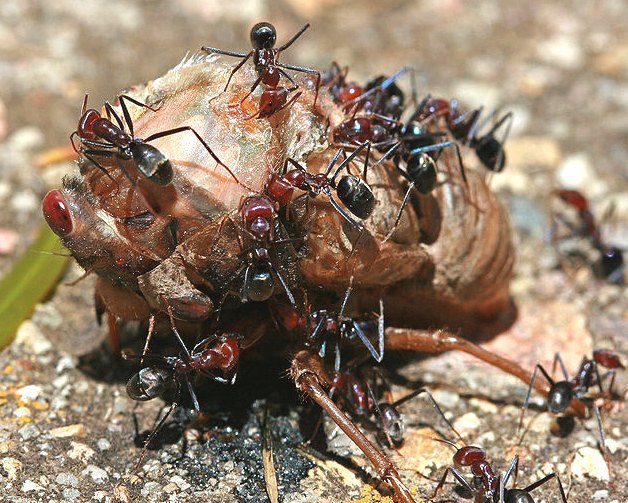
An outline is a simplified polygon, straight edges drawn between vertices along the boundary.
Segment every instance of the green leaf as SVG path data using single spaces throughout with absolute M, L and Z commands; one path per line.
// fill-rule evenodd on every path
M 54 290 L 61 278 L 69 261 L 69 257 L 60 242 L 58 236 L 53 233 L 45 222 L 41 227 L 37 240 L 31 245 L 4 278 L 0 282 L 0 349 L 11 343 L 20 324 L 32 314 L 36 304 L 46 299 Z

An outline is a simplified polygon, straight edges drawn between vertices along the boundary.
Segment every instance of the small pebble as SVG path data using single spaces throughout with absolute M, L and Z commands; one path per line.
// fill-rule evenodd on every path
M 19 241 L 20 237 L 18 233 L 10 229 L 0 228 L 0 254 L 8 255 L 13 253 Z
M 41 355 L 50 351 L 53 349 L 52 343 L 48 340 L 34 323 L 30 320 L 26 320 L 19 326 L 14 343 L 23 346 L 25 350 L 29 353 L 37 355 Z
M 475 398 L 471 398 L 469 401 L 469 405 L 480 410 L 481 411 L 490 414 L 497 414 L 499 410 L 497 406 L 488 401 Z
M 46 490 L 40 485 L 30 480 L 25 480 L 21 488 L 22 492 L 38 491 L 42 491 Z
M 441 408 L 446 409 L 451 409 L 455 407 L 459 402 L 460 398 L 459 394 L 449 390 L 443 389 L 438 389 L 431 392 L 435 400 Z
M 572 474 L 577 480 L 582 480 L 588 477 L 604 481 L 610 481 L 608 467 L 600 450 L 589 447 L 583 447 L 578 449 L 570 468 Z
M 600 500 L 607 499 L 608 497 L 608 490 L 604 489 L 600 490 L 598 490 L 593 493 L 592 498 L 594 500 Z
M 23 407 L 18 407 L 13 413 L 15 416 L 19 418 L 24 417 L 28 417 L 31 415 L 31 411 L 28 407 L 22 406 Z
M 73 369 L 76 367 L 76 362 L 74 358 L 70 356 L 63 356 L 58 360 L 55 371 L 60 375 L 63 371 Z
M 145 483 L 141 491 L 141 495 L 145 497 L 150 495 L 156 493 L 162 489 L 161 485 L 157 482 L 153 481 L 148 481 L 150 482 Z
M 89 475 L 97 484 L 101 484 L 107 481 L 109 477 L 107 472 L 103 469 L 97 466 L 93 465 L 89 465 L 81 472 L 83 476 L 84 475 Z
M 453 425 L 455 428 L 462 436 L 473 435 L 480 429 L 481 422 L 478 416 L 474 413 L 470 412 L 463 415 L 456 420 Z
M 537 55 L 539 59 L 553 66 L 557 66 L 567 70 L 572 70 L 581 66 L 583 62 L 584 58 L 582 46 L 578 39 L 572 36 L 561 34 L 548 39 L 539 44 L 537 50 Z
M 101 451 L 105 451 L 110 449 L 111 447 L 111 443 L 105 438 L 99 438 L 96 444 L 97 448 Z
M 106 499 L 108 495 L 108 492 L 104 491 L 95 491 L 92 499 L 94 499 L 98 501 L 102 501 Z
M 62 472 L 57 475 L 55 479 L 55 483 L 65 486 L 70 486 L 74 487 L 78 486 L 79 482 L 77 478 L 70 473 Z
M 56 438 L 84 437 L 86 435 L 87 431 L 84 425 L 80 423 L 76 424 L 60 427 L 50 430 L 50 435 Z
M 63 490 L 63 495 L 65 499 L 69 500 L 73 500 L 80 497 L 81 495 L 80 491 L 76 489 L 72 488 L 68 488 Z
M 30 423 L 23 426 L 23 427 L 18 430 L 19 437 L 23 440 L 28 440 L 36 437 L 40 435 L 39 430 L 34 424 Z
M 170 478 L 171 482 L 175 484 L 183 491 L 185 491 L 191 487 L 192 486 L 188 483 L 181 477 L 177 475 L 175 475 Z
M 41 394 L 42 390 L 41 386 L 37 385 L 28 385 L 23 387 L 16 390 L 16 394 L 20 397 L 21 400 L 26 401 L 32 401 L 36 399 Z
M 179 492 L 180 490 L 179 486 L 177 484 L 173 483 L 169 483 L 162 488 L 162 491 L 169 494 Z
M 95 455 L 95 451 L 86 445 L 82 443 L 76 442 L 71 442 L 71 448 L 68 454 L 69 458 L 86 462 Z
M 9 480 L 14 480 L 17 476 L 18 472 L 23 468 L 23 463 L 17 459 L 12 457 L 8 457 L 0 459 L 0 465 L 6 472 Z

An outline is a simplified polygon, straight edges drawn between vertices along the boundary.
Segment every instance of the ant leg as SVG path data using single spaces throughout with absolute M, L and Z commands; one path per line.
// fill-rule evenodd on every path
M 275 267 L 270 264 L 269 264 L 271 268 L 272 269 L 282 285 L 288 298 L 288 299 L 294 308 L 296 309 L 296 303 L 295 299 L 283 277 Z
M 408 186 L 408 188 L 401 204 L 394 223 L 391 229 L 387 234 L 381 243 L 387 242 L 392 236 L 401 219 L 403 211 L 407 204 L 415 184 L 411 181 Z
M 176 339 L 183 350 L 187 358 L 191 360 L 191 355 L 188 349 L 178 331 L 175 325 L 174 320 L 172 309 L 166 298 L 162 294 L 161 299 L 166 306 L 167 311 L 170 321 L 172 329 Z
M 611 474 L 611 463 L 610 454 L 606 444 L 605 434 L 603 429 L 601 416 L 599 407 L 595 404 L 593 404 L 593 408 L 600 436 L 600 447 L 608 469 L 610 480 Z
M 534 369 L 532 373 L 529 381 L 530 383 L 527 392 L 526 397 L 523 404 L 519 422 L 517 430 L 517 435 L 519 434 L 523 425 L 523 420 L 526 409 L 527 410 L 532 389 L 533 389 L 536 377 L 537 370 L 540 370 L 551 386 L 555 385 L 553 381 L 541 365 L 537 364 Z M 521 442 L 523 438 L 521 438 L 520 441 Z
M 163 426 L 165 422 L 170 415 L 178 405 L 177 401 L 171 402 L 171 404 L 166 414 L 162 417 L 158 423 L 149 435 L 145 441 L 141 452 L 137 461 L 129 475 L 132 476 L 137 472 L 151 442 Z M 180 392 L 180 384 L 177 378 L 177 397 Z
M 146 138 L 144 141 L 149 142 L 156 139 L 186 131 L 191 131 L 212 157 L 215 161 L 225 169 L 237 183 L 246 189 L 252 191 L 253 189 L 240 182 L 233 172 L 221 161 L 206 142 L 202 138 L 195 129 L 190 126 L 184 126 L 156 133 Z
M 564 378 L 565 381 L 569 381 L 569 376 L 567 372 L 566 367 L 559 353 L 556 353 L 553 362 L 552 371 L 552 375 L 554 375 L 557 362 L 558 362 L 561 368 Z
M 518 455 L 515 455 L 512 460 L 508 469 L 503 475 L 501 479 L 500 490 L 500 503 L 503 503 L 504 499 L 504 495 L 505 487 L 509 480 L 511 475 L 514 470 L 515 476 L 515 481 L 514 485 L 516 486 L 516 481 L 518 469 L 519 457 Z
M 130 102 L 140 107 L 149 109 L 154 112 L 158 110 L 127 95 L 119 95 L 118 98 L 123 114 L 126 123 L 130 134 L 134 137 L 134 131 L 133 122 L 131 119 L 125 100 Z M 106 106 L 112 107 L 107 101 Z
M 391 405 L 395 408 L 412 399 L 422 393 L 425 393 L 429 399 L 436 410 L 442 418 L 449 428 L 457 437 L 463 444 L 465 443 L 463 438 L 453 425 L 447 418 L 439 405 L 434 398 L 429 389 L 423 387 L 410 393 L 394 402 Z
M 234 74 L 247 62 L 249 58 L 253 55 L 254 51 L 251 51 L 232 69 L 223 91 L 225 93 L 227 89 Z
M 316 74 L 315 93 L 315 98 L 313 104 L 315 106 L 317 102 L 318 95 L 320 86 L 321 76 L 320 71 L 304 67 L 291 65 L 287 64 L 281 64 L 277 63 L 276 67 L 281 71 L 281 68 L 307 73 L 312 75 Z M 289 80 L 294 83 L 294 81 L 288 77 L 286 73 L 280 72 L 290 79 Z
M 257 78 L 252 86 L 249 91 L 240 102 L 240 105 L 251 95 L 258 86 L 260 83 L 262 79 L 261 75 L 260 77 Z
M 277 55 L 281 52 L 285 50 L 289 47 L 310 27 L 310 23 L 306 23 L 303 27 L 298 30 L 290 39 L 276 50 Z
M 214 53 L 233 57 L 242 58 L 242 61 L 237 64 L 231 71 L 231 72 L 224 89 L 223 92 L 226 91 L 233 76 L 245 63 L 254 53 L 254 51 L 250 51 L 249 53 L 243 53 L 228 51 L 221 49 L 203 46 L 202 45 L 201 50 L 210 54 Z
M 140 367 L 142 367 L 144 363 L 144 359 L 148 351 L 150 342 L 151 342 L 154 333 L 155 325 L 155 317 L 154 313 L 151 313 L 149 319 L 149 323 L 147 336 L 140 360 Z
M 198 400 L 198 399 L 191 383 L 187 375 L 184 375 L 184 377 L 188 391 L 192 400 L 195 411 L 198 413 L 200 412 L 200 406 Z
M 369 141 L 365 141 L 358 146 L 351 154 L 344 159 L 335 171 L 333 175 L 330 180 L 332 184 L 335 184 L 335 180 L 339 173 L 344 169 L 346 169 L 349 164 L 362 150 L 367 149 L 367 157 L 370 153 L 370 145 L 371 145 Z M 340 148 L 328 166 L 325 173 L 327 176 L 331 170 L 331 169 L 340 156 L 345 154 L 344 148 Z
M 329 383 L 329 378 L 325 375 L 321 359 L 309 350 L 300 350 L 293 359 L 290 372 L 297 388 L 308 396 L 322 408 L 343 431 L 362 451 L 376 469 L 378 476 L 392 487 L 399 503 L 416 503 L 410 492 L 401 480 L 399 474 L 391 461 L 375 446 L 365 436 L 355 425 L 338 407 L 325 392 L 320 382 Z
M 547 482 L 548 481 L 553 478 L 556 478 L 560 493 L 562 502 L 567 503 L 566 497 L 562 483 L 558 475 L 554 472 L 547 475 L 533 483 L 522 490 L 527 493 L 528 493 Z

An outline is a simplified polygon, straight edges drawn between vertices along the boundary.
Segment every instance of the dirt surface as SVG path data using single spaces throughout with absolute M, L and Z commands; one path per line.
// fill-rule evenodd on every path
M 515 112 L 505 171 L 490 181 L 511 210 L 519 259 L 511 291 L 521 313 L 514 327 L 485 345 L 531 369 L 538 362 L 551 369 L 553 354 L 559 350 L 571 372 L 593 348 L 608 347 L 628 356 L 628 298 L 625 288 L 597 280 L 586 262 L 560 268 L 559 257 L 549 241 L 553 188 L 579 188 L 589 197 L 607 243 L 628 249 L 628 7 L 621 1 L 598 4 L 552 0 L 532 7 L 516 1 L 348 2 L 295 0 L 280 2 L 172 2 L 8 0 L 0 3 L 0 274 L 5 272 L 33 239 L 40 222 L 40 200 L 48 188 L 59 187 L 61 176 L 75 168 L 68 162 L 37 169 L 34 162 L 42 151 L 65 144 L 76 123 L 85 91 L 94 104 L 113 97 L 123 88 L 155 78 L 202 45 L 248 51 L 248 28 L 259 20 L 270 20 L 276 25 L 281 43 L 307 21 L 313 26 L 285 55 L 285 61 L 326 70 L 332 60 L 350 66 L 350 76 L 361 82 L 378 73 L 390 74 L 407 63 L 416 67 L 418 94 L 458 98 L 469 106 L 499 107 Z M 299 451 L 311 412 L 299 400 L 281 369 L 250 369 L 232 390 L 211 390 L 209 421 L 189 424 L 186 408 L 180 408 L 160 439 L 160 449 L 148 453 L 140 470 L 143 480 L 135 486 L 115 487 L 137 460 L 142 437 L 135 434 L 132 411 L 137 411 L 141 433 L 148 431 L 161 404 L 149 402 L 138 407 L 125 395 L 124 382 L 133 370 L 111 357 L 102 342 L 106 330 L 96 324 L 92 302 L 93 281 L 89 278 L 71 286 L 64 286 L 21 327 L 17 343 L 0 353 L 0 478 L 4 501 L 107 501 L 127 497 L 132 501 L 267 501 L 260 453 L 264 413 L 268 410 L 281 501 L 381 501 L 366 482 L 375 482 L 362 456 L 348 453 L 337 436 L 328 436 L 334 459 Z M 628 478 L 624 469 L 628 451 L 627 416 L 621 404 L 604 414 L 604 427 L 614 467 L 609 484 L 594 420 L 576 421 L 573 432 L 564 439 L 549 434 L 551 418 L 538 398 L 526 416 L 527 432 L 520 445 L 515 431 L 527 386 L 465 356 L 451 354 L 419 360 L 403 354 L 388 362 L 396 396 L 427 383 L 467 441 L 485 448 L 498 469 L 505 469 L 515 453 L 522 459 L 517 486 L 524 487 L 553 470 L 559 474 L 572 502 L 628 500 Z M 430 494 L 451 458 L 451 450 L 427 437 L 449 433 L 422 397 L 402 406 L 408 431 L 405 446 L 393 456 L 419 499 Z M 534 491 L 535 501 L 560 501 L 552 480 Z M 438 498 L 463 500 L 450 482 Z M 575 240 L 567 246 L 589 253 L 584 243 Z M 68 272 L 68 282 L 82 275 L 76 266 Z M 626 389 L 625 376 L 618 376 L 617 389 Z

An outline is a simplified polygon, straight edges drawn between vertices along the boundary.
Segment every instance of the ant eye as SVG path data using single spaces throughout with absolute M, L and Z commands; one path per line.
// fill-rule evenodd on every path
M 252 46 L 257 50 L 266 49 L 270 49 L 275 45 L 276 39 L 276 30 L 272 24 L 265 22 L 255 24 L 251 30 L 250 37 Z
M 48 224 L 55 234 L 61 237 L 68 237 L 73 231 L 73 222 L 71 213 L 68 205 L 59 190 L 54 190 L 49 192 L 44 198 L 42 204 L 42 212 Z
M 142 369 L 136 374 L 129 379 L 126 388 L 127 393 L 131 399 L 138 401 L 145 401 L 150 400 L 159 396 L 163 393 L 166 384 L 162 372 L 158 369 L 147 367 Z

